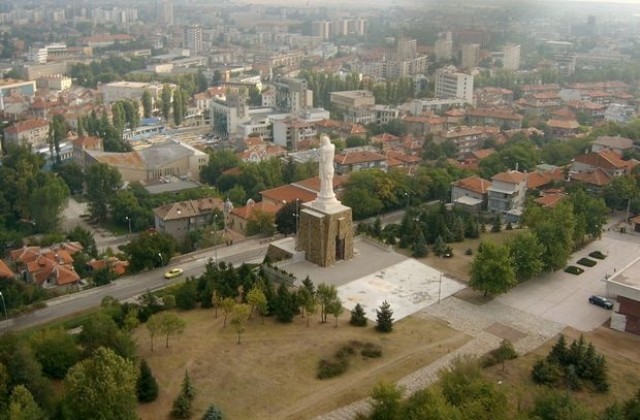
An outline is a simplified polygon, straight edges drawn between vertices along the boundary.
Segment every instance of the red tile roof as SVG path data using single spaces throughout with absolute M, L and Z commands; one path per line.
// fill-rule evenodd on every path
M 12 134 L 18 134 L 23 132 L 32 130 L 38 128 L 43 128 L 49 126 L 49 121 L 42 119 L 31 119 L 23 121 L 14 123 L 13 125 L 5 129 L 5 133 Z
M 592 185 L 599 186 L 599 187 L 608 185 L 613 178 L 606 172 L 600 168 L 597 168 L 592 171 L 578 173 L 571 175 L 571 179 L 582 182 Z
M 279 210 L 280 206 L 276 206 L 272 204 L 265 202 L 257 202 L 259 203 L 254 203 L 241 207 L 234 208 L 231 213 L 243 219 L 248 220 L 251 216 L 254 211 L 259 210 L 266 213 L 271 214 L 275 214 Z
M 607 170 L 618 170 L 635 166 L 635 162 L 622 160 L 619 155 L 612 151 L 604 149 L 598 152 L 594 152 L 577 156 L 574 161 Z
M 546 194 L 534 200 L 537 203 L 545 207 L 554 207 L 566 197 L 566 195 L 562 193 L 554 193 L 550 194 Z
M 384 155 L 378 153 L 367 151 L 349 151 L 334 155 L 334 161 L 340 165 L 350 165 L 368 162 L 384 161 L 386 159 Z
M 302 203 L 312 201 L 316 199 L 317 193 L 308 190 L 304 188 L 293 185 L 285 185 L 260 192 L 263 198 L 263 200 L 268 199 L 274 202 L 291 202 L 297 199 Z
M 7 265 L 4 261 L 0 260 L 0 278 L 11 278 L 15 276 L 15 274 Z
M 103 259 L 90 261 L 88 264 L 93 271 L 99 270 L 109 266 L 112 272 L 119 276 L 125 274 L 127 269 L 129 265 L 129 262 L 120 260 L 116 257 L 111 257 Z
M 496 181 L 508 183 L 513 184 L 518 184 L 526 180 L 526 176 L 524 173 L 513 170 L 502 172 L 497 174 L 492 177 L 492 181 Z
M 481 178 L 477 176 L 474 176 L 466 178 L 457 181 L 453 183 L 453 186 L 470 191 L 480 194 L 486 194 L 489 187 L 491 187 L 491 182 L 487 180 Z

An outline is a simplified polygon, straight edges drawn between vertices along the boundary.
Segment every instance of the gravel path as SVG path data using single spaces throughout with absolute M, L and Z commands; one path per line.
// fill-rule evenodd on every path
M 471 341 L 428 365 L 401 379 L 397 384 L 403 388 L 406 394 L 410 394 L 435 382 L 439 371 L 449 366 L 456 357 L 464 355 L 473 355 L 480 356 L 497 347 L 504 338 L 510 338 L 516 350 L 522 354 L 533 350 L 559 333 L 563 327 L 559 324 L 532 316 L 524 312 L 494 301 L 478 305 L 466 301 L 456 297 L 451 297 L 438 304 L 434 304 L 414 315 L 425 319 L 435 317 L 447 321 L 450 327 L 474 337 Z M 323 415 L 316 417 L 316 420 L 352 420 L 358 413 L 370 411 L 370 401 L 368 397 Z M 500 331 L 504 332 L 500 337 L 495 333 Z

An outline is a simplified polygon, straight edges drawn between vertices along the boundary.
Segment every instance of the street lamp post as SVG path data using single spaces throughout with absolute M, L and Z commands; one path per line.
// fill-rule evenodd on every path
M 131 241 L 131 236 L 132 232 L 131 227 L 131 218 L 128 216 L 126 216 L 125 219 L 127 220 L 128 224 L 129 233 L 128 234 L 128 241 Z
M 157 254 L 160 258 L 161 262 L 161 267 L 165 266 L 164 265 L 164 261 L 161 253 L 160 252 Z
M 5 319 L 9 319 L 8 318 L 6 307 L 5 301 L 3 295 L 1 291 L 0 293 L 0 298 L 2 302 L 4 314 L 5 315 Z
M 217 214 L 214 214 L 214 218 L 213 216 L 214 222 L 215 235 L 214 238 L 214 261 L 217 266 L 218 259 L 217 250 L 217 230 L 218 232 L 217 225 Z

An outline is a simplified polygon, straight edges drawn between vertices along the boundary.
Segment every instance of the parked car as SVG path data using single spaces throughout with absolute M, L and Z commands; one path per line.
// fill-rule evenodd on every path
M 589 303 L 596 305 L 609 310 L 613 308 L 613 303 L 604 297 L 595 295 L 594 295 L 590 297 L 589 298 Z
M 174 268 L 169 270 L 164 273 L 164 277 L 167 279 L 169 279 L 181 276 L 183 273 L 183 269 L 179 268 Z

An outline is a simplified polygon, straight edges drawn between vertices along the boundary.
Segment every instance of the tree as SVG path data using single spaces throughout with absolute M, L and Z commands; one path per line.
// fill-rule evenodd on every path
M 70 241 L 75 241 L 80 242 L 83 248 L 83 251 L 90 256 L 97 257 L 97 246 L 92 232 L 79 225 L 67 233 L 67 239 Z
M 360 327 L 364 327 L 367 325 L 368 321 L 365 314 L 363 307 L 358 303 L 351 312 L 350 324 L 356 326 Z
M 46 414 L 38 405 L 34 400 L 32 395 L 26 387 L 22 385 L 17 385 L 11 392 L 8 407 L 8 420 L 46 420 L 47 418 Z
M 283 281 L 278 288 L 276 294 L 273 310 L 277 320 L 280 322 L 287 323 L 292 322 L 297 309 L 297 305 L 296 296 L 290 292 L 288 287 Z
M 222 420 L 225 418 L 224 417 L 220 409 L 219 409 L 214 405 L 212 404 L 211 403 L 205 412 L 202 418 L 202 420 Z
M 318 299 L 320 304 L 321 322 L 325 324 L 328 311 L 327 306 L 329 306 L 332 301 L 338 299 L 336 286 L 332 285 L 328 285 L 324 283 L 318 284 L 316 295 Z
M 178 335 L 183 333 L 186 326 L 186 322 L 180 318 L 174 313 L 170 312 L 162 312 L 156 315 L 161 315 L 161 332 L 165 337 L 165 347 L 168 348 L 169 346 L 169 337 L 173 335 Z
M 90 166 L 86 174 L 87 190 L 87 195 L 89 211 L 92 217 L 99 222 L 106 220 L 109 210 L 109 202 L 111 198 L 122 185 L 122 179 L 120 174 L 117 169 L 101 162 Z
M 274 226 L 274 216 L 270 213 L 257 209 L 255 209 L 252 213 L 246 225 L 246 236 L 261 235 L 268 236 L 273 235 L 275 231 Z
M 518 234 L 509 241 L 508 245 L 517 281 L 523 281 L 536 276 L 543 270 L 544 264 L 542 259 L 544 252 L 544 247 L 533 232 L 527 231 Z
M 155 336 L 160 334 L 162 329 L 161 325 L 161 321 L 162 321 L 160 316 L 155 316 L 158 314 L 153 314 L 155 315 L 150 316 L 145 324 L 149 333 L 150 337 L 151 347 L 151 351 L 155 350 L 154 349 L 154 340 Z
M 228 316 L 231 315 L 236 304 L 235 300 L 231 297 L 227 297 L 223 299 L 221 307 L 223 314 L 223 328 L 226 328 L 227 320 Z
M 41 187 L 33 189 L 29 199 L 30 203 L 29 207 L 31 215 L 37 229 L 42 232 L 54 231 L 58 228 L 60 220 L 60 216 L 66 204 L 70 194 L 69 189 L 66 184 L 61 178 L 49 176 Z
M 400 409 L 402 394 L 402 390 L 392 383 L 380 383 L 374 387 L 371 396 L 373 401 L 372 406 L 373 409 L 370 418 L 373 420 L 385 420 L 398 418 L 398 416 Z
M 60 150 L 60 144 L 67 136 L 69 128 L 65 120 L 63 115 L 59 114 L 55 114 L 52 119 L 50 123 L 49 130 L 49 135 L 50 149 L 55 150 L 55 158 L 57 163 L 61 163 Z M 52 152 L 52 156 L 54 155 Z
M 238 304 L 234 306 L 230 323 L 234 328 L 237 334 L 237 344 L 241 344 L 241 336 L 245 329 L 245 325 L 247 321 L 249 315 L 251 311 L 251 307 L 246 304 Z
M 136 384 L 136 393 L 138 401 L 143 403 L 155 401 L 158 396 L 158 385 L 155 378 L 152 373 L 150 368 L 144 358 L 140 364 L 139 373 Z
M 171 109 L 171 105 L 173 94 L 171 87 L 167 84 L 164 84 L 161 93 L 161 106 L 162 116 L 164 121 L 168 121 Z
M 418 258 L 426 257 L 428 254 L 428 249 L 427 245 L 422 229 L 419 229 L 415 241 L 413 245 L 413 257 Z
M 338 323 L 338 319 L 340 315 L 344 310 L 344 308 L 340 299 L 335 299 L 328 304 L 327 308 L 327 312 L 335 317 L 335 326 L 337 329 Z
M 173 254 L 176 247 L 175 239 L 169 234 L 162 232 L 147 232 L 143 232 L 124 246 L 124 252 L 130 262 L 128 269 L 129 272 L 135 273 L 144 269 L 151 269 L 167 263 Z M 159 253 L 162 257 L 160 259 Z
M 72 336 L 66 331 L 61 328 L 51 328 L 38 331 L 31 336 L 30 343 L 36 358 L 42 366 L 42 371 L 48 376 L 55 379 L 63 379 L 69 369 L 79 361 L 81 354 Z
M 58 166 L 55 170 L 58 175 L 59 175 L 69 188 L 71 194 L 75 194 L 79 193 L 83 191 L 85 178 L 82 168 L 78 164 L 74 162 L 69 162 Z
M 181 391 L 177 398 L 174 401 L 171 413 L 174 418 L 185 419 L 191 417 L 191 406 L 196 394 L 195 388 L 187 371 L 186 370 L 181 387 Z
M 183 122 L 185 110 L 184 107 L 183 92 L 180 88 L 176 88 L 173 93 L 173 112 L 174 124 L 179 127 Z
M 525 223 L 534 232 L 545 249 L 542 258 L 545 270 L 557 270 L 563 268 L 568 260 L 574 247 L 574 236 L 575 220 L 572 203 L 568 200 L 563 200 L 559 204 L 552 208 L 542 208 L 538 206 L 527 206 L 524 216 Z
M 149 92 L 145 90 L 142 95 L 141 99 L 143 110 L 143 117 L 146 118 L 150 118 L 152 113 L 153 104 L 152 102 L 152 98 Z
M 392 331 L 393 327 L 393 311 L 392 311 L 389 303 L 385 300 L 376 311 L 377 317 L 377 324 L 375 328 L 378 331 L 387 333 Z
M 251 306 L 249 315 L 249 319 L 251 319 L 252 314 L 256 309 L 260 315 L 264 317 L 266 313 L 268 308 L 268 304 L 266 296 L 261 288 L 256 284 L 247 294 L 246 300 Z
M 114 419 L 137 419 L 136 382 L 137 372 L 132 362 L 122 358 L 109 349 L 101 347 L 94 352 L 93 356 L 80 362 L 71 368 L 64 380 L 65 390 L 65 409 L 75 418 L 80 418 L 89 420 Z
M 575 402 L 568 393 L 555 390 L 547 389 L 540 392 L 536 397 L 534 401 L 534 406 L 530 414 L 533 418 L 543 420 L 581 420 L 593 418 L 591 411 Z
M 298 215 L 297 201 L 294 200 L 283 205 L 276 213 L 274 221 L 277 227 L 277 231 L 282 234 L 287 235 L 292 234 L 296 232 L 296 218 Z
M 479 249 L 474 258 L 471 269 L 471 278 L 469 284 L 474 290 L 482 291 L 486 297 L 487 294 L 495 295 L 504 293 L 517 284 L 512 259 L 510 255 L 508 246 L 504 245 L 499 245 L 492 242 L 481 242 Z

